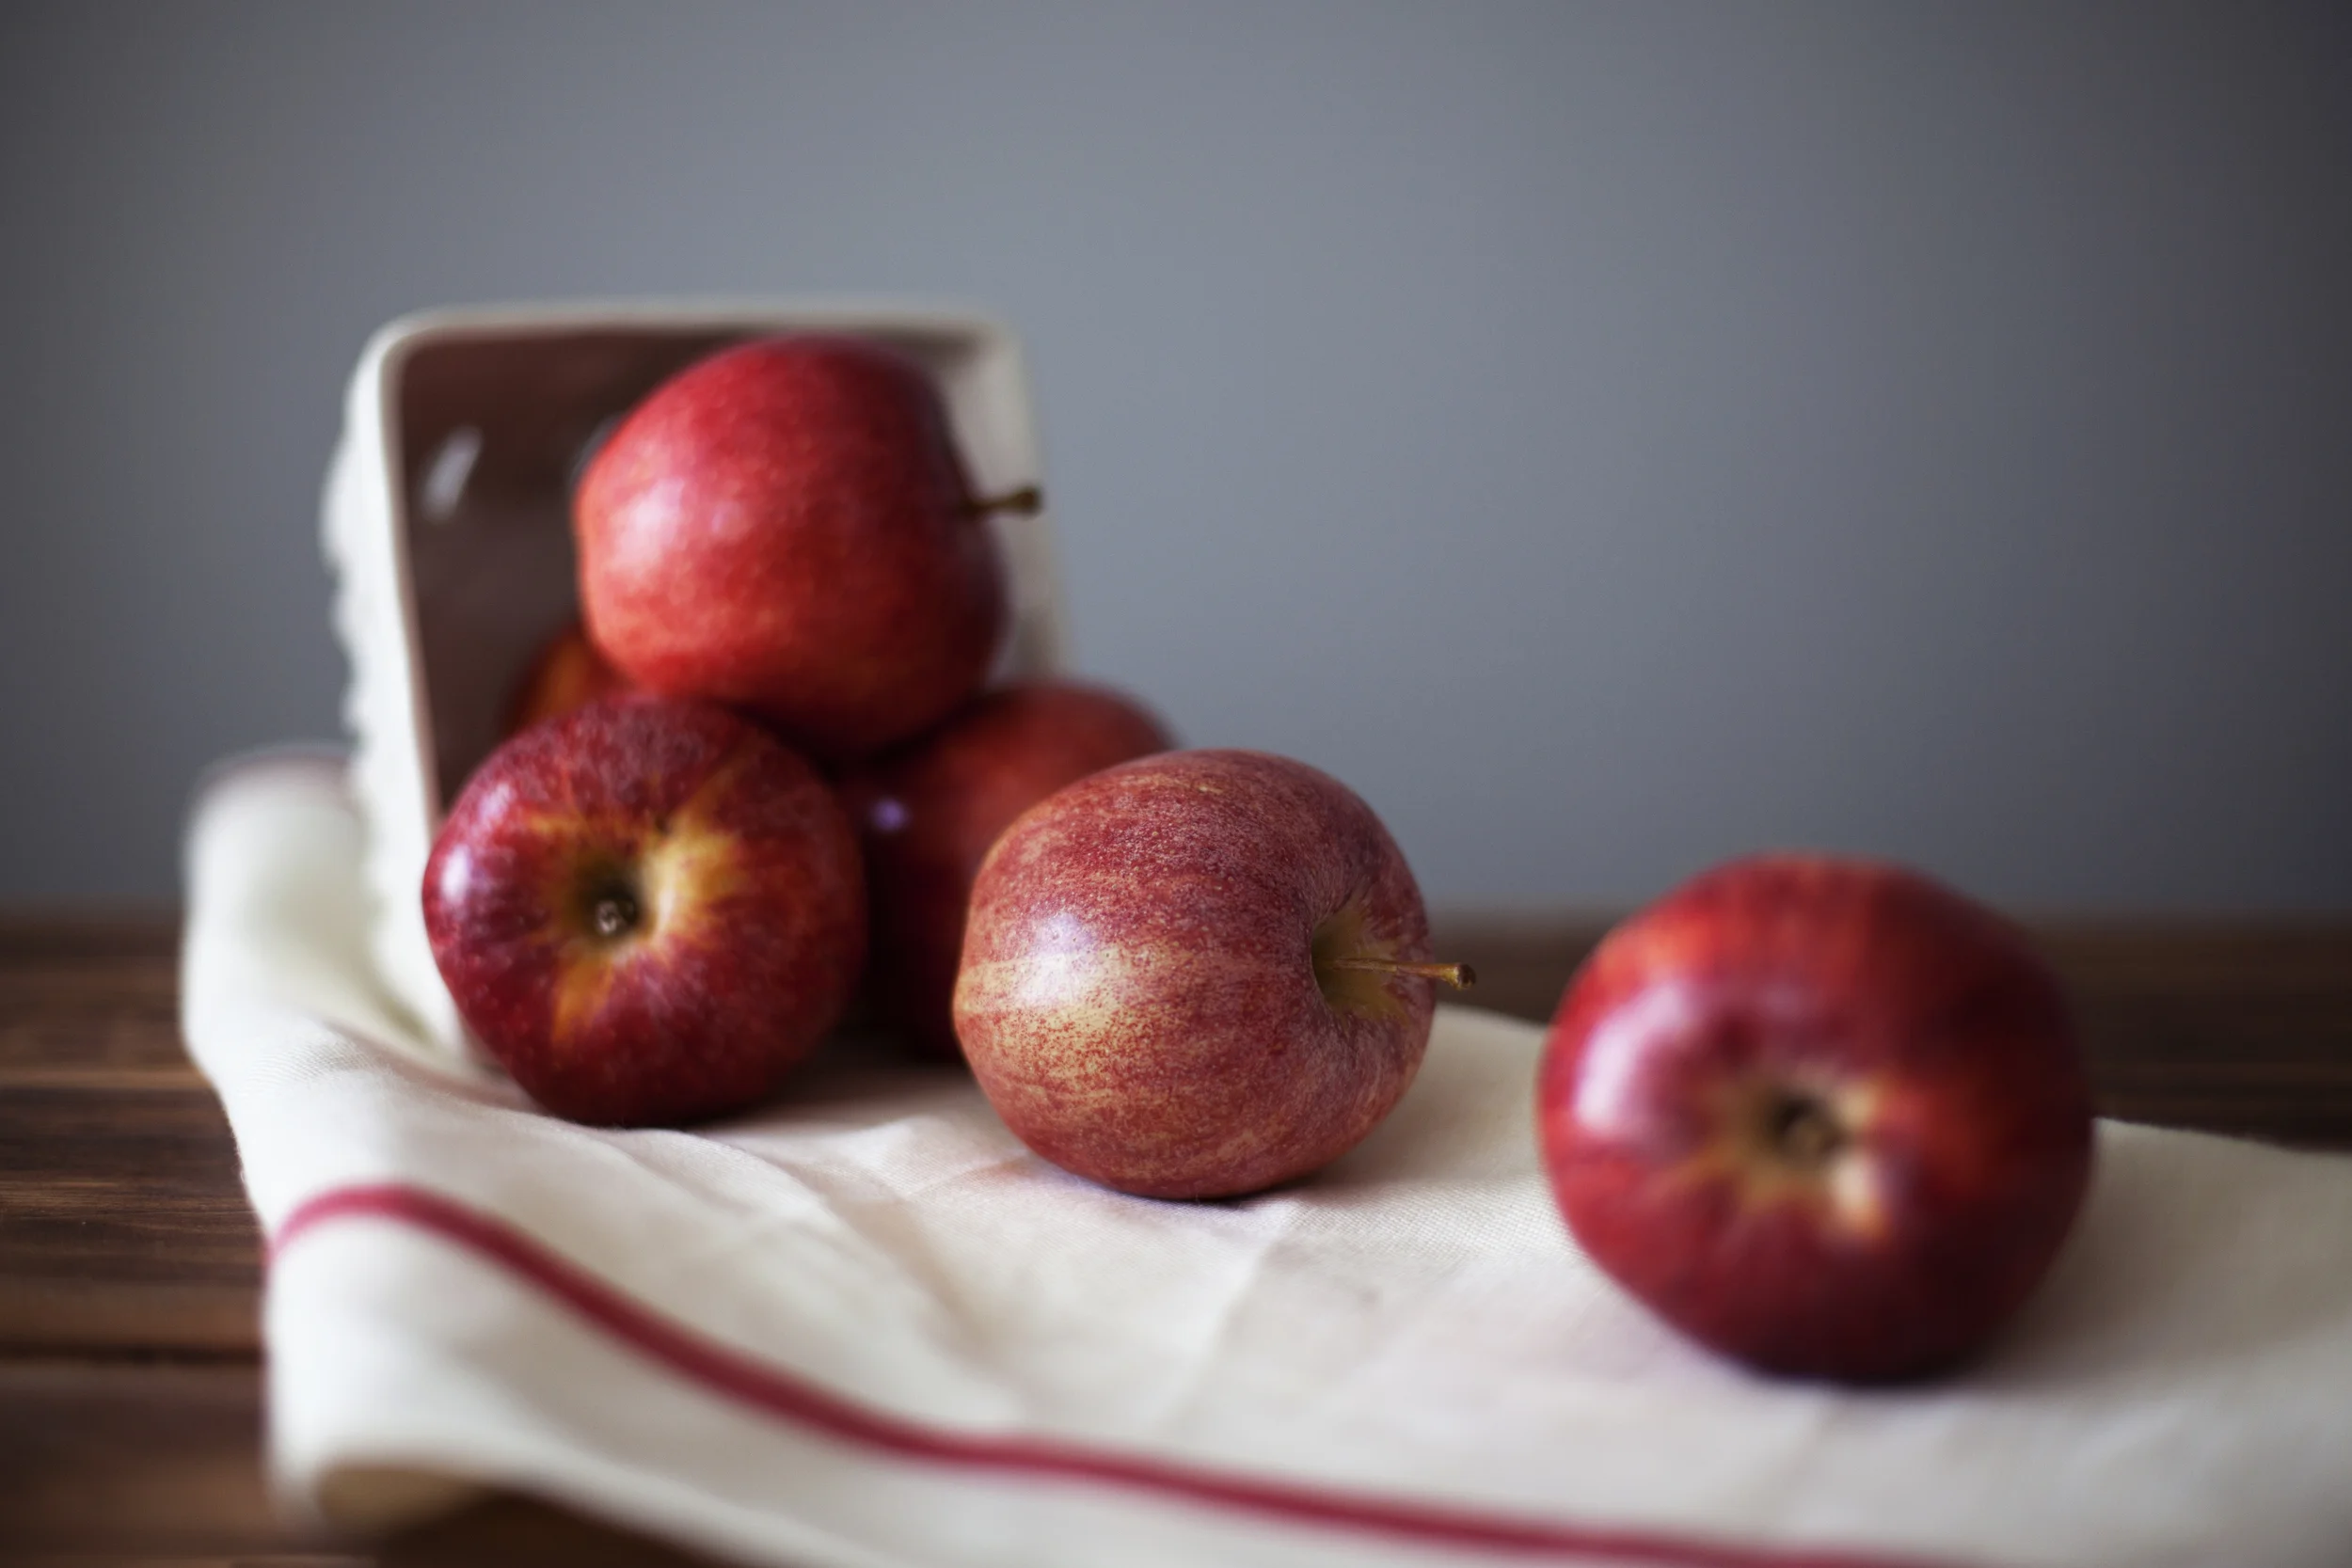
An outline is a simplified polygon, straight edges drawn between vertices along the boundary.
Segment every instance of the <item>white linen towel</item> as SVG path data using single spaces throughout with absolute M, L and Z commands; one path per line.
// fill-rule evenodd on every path
M 1441 1008 L 1424 1071 L 1397 1112 L 1358 1150 L 1307 1183 L 1242 1202 L 1171 1205 L 1096 1189 L 1027 1155 L 961 1072 L 827 1059 L 756 1112 L 693 1132 L 586 1130 L 535 1113 L 508 1083 L 439 1056 L 388 998 L 365 958 L 358 825 L 334 760 L 276 758 L 225 770 L 200 799 L 190 832 L 185 1035 L 232 1121 L 250 1196 L 274 1244 L 266 1301 L 271 1470 L 290 1507 L 360 1530 L 408 1521 L 485 1485 L 511 1487 L 746 1561 L 801 1565 L 1372 1565 L 1523 1560 L 1691 1565 L 2106 1564 L 2313 1568 L 2352 1562 L 2352 1162 L 2178 1132 L 2105 1124 L 2091 1201 L 2052 1279 L 1990 1354 L 1957 1376 L 1912 1388 L 1859 1392 L 1761 1380 L 1681 1343 L 1609 1284 L 1570 1244 L 1537 1170 L 1529 1101 L 1539 1031 L 1469 1008 Z

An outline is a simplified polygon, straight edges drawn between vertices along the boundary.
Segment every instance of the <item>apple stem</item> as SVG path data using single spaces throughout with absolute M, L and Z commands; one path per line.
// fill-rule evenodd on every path
M 1043 500 L 1041 487 L 1030 483 L 994 496 L 976 499 L 971 502 L 971 512 L 977 516 L 1002 512 L 1009 512 L 1025 515 L 1034 515 L 1042 510 Z
M 1412 975 L 1444 983 L 1458 990 L 1469 989 L 1476 983 L 1475 970 L 1467 963 L 1422 962 L 1361 957 L 1326 959 L 1326 967 Z

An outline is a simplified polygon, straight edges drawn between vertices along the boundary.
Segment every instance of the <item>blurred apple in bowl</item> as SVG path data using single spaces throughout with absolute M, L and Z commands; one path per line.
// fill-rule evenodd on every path
M 542 645 L 511 694 L 501 735 L 510 736 L 534 725 L 568 713 L 597 699 L 629 690 L 629 682 L 597 650 L 577 620 L 551 635 Z
M 2017 929 L 1957 895 L 1900 867 L 1820 857 L 1763 856 L 1728 863 L 1688 883 L 1612 931 L 1571 981 L 1549 1028 L 1538 1081 L 1538 1138 L 1556 1198 L 1575 1239 L 1598 1266 L 1678 1329 L 1711 1348 L 1768 1371 L 1852 1381 L 1901 1379 L 1939 1370 L 1975 1352 L 2018 1309 L 2052 1263 L 2084 1197 L 2092 1158 L 2092 1105 L 2067 1005 L 2055 976 Z
M 847 775 L 841 790 L 861 832 L 871 911 L 868 989 L 878 1011 L 906 1037 L 931 1054 L 951 1058 L 959 1055 L 950 1011 L 973 881 L 990 847 L 1021 812 L 1100 768 L 1170 748 L 1174 743 L 1153 714 L 1120 693 L 1073 681 L 1022 682 L 987 693 L 937 729 Z
M 442 977 L 469 1030 L 540 1105 L 569 1118 L 599 1124 L 675 1124 L 736 1110 L 765 1097 L 840 1017 L 858 979 L 866 932 L 862 870 L 852 831 L 834 794 L 805 760 L 749 721 L 711 705 L 641 696 L 604 699 L 526 731 L 497 749 L 468 782 L 439 832 L 422 880 L 425 927 Z
M 1354 1146 L 1386 1116 L 1412 1081 L 1429 1040 L 1435 982 L 1468 983 L 1463 967 L 1430 962 L 1424 906 L 1405 859 L 1370 807 L 1331 776 L 1290 759 L 1242 750 L 1166 752 L 1096 772 L 1029 809 L 994 843 L 975 882 L 953 1006 L 956 1031 L 984 1093 L 1009 1126 L 1032 1150 L 1068 1170 L 1132 1194 L 1174 1198 L 1239 1196 L 1315 1171 Z
M 859 339 L 810 334 L 750 341 L 698 361 L 659 387 L 628 415 L 585 467 L 573 507 L 582 605 L 593 641 L 632 683 L 659 692 L 717 701 L 757 715 L 795 745 L 830 763 L 866 755 L 927 729 L 977 691 L 988 673 L 1008 616 L 1004 570 L 986 515 L 1038 504 L 1034 489 L 987 499 L 974 496 L 937 391 L 919 363 L 889 347 Z

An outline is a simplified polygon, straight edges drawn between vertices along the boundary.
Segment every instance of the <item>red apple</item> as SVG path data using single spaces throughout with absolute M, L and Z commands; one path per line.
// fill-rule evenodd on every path
M 550 637 L 542 646 L 512 694 L 501 734 L 510 736 L 532 725 L 567 713 L 600 697 L 616 694 L 629 689 L 629 683 L 597 650 L 580 623 L 573 622 Z
M 1354 1146 L 1390 1111 L 1414 1077 L 1430 1035 L 1434 979 L 1468 982 L 1466 970 L 1428 962 L 1424 906 L 1405 860 L 1372 810 L 1337 780 L 1296 761 L 1241 750 L 1168 752 L 1094 773 L 1029 809 L 994 844 L 973 888 L 954 1013 L 956 1030 L 980 1086 L 1011 1130 L 1034 1151 L 1066 1169 L 1126 1192 L 1160 1197 L 1213 1197 L 1255 1192 L 1317 1169 Z
M 633 682 L 654 691 L 718 701 L 761 716 L 789 740 L 828 761 L 864 755 L 930 727 L 973 693 L 986 677 L 1008 615 L 1003 569 L 985 515 L 995 508 L 1036 505 L 1034 490 L 988 500 L 973 496 L 936 390 L 918 363 L 877 343 L 839 337 L 797 336 L 749 342 L 701 360 L 656 388 L 618 426 L 583 472 L 574 515 L 583 607 L 593 640 Z
M 1540 1147 L 1562 1213 L 1584 1252 L 1639 1299 L 1699 1342 L 1768 1371 L 1853 1381 L 1897 1380 L 1945 1369 L 1979 1347 L 2020 1307 L 2052 1262 L 2084 1197 L 2092 1158 L 2092 1105 L 2065 997 L 2049 969 L 2014 927 L 1953 893 L 1899 867 L 1818 857 L 1765 856 L 1736 862 L 1701 876 L 1612 931 L 1573 979 L 1549 1027 L 1537 1087 Z
M 707 705 L 641 696 L 606 699 L 524 732 L 497 749 L 468 782 L 438 833 L 422 882 L 426 930 L 442 976 L 469 1028 L 537 1102 L 564 1117 L 599 1124 L 673 1124 L 734 1110 L 764 1097 L 839 1018 L 857 982 L 866 936 L 862 871 L 851 827 L 832 792 L 803 759 L 750 721 Z
M 917 1045 L 944 1058 L 959 1054 L 950 1010 L 973 880 L 989 847 L 1018 815 L 1065 785 L 1108 766 L 1169 748 L 1175 743 L 1152 713 L 1115 691 L 1072 682 L 1037 680 L 990 691 L 940 727 L 843 779 L 843 797 L 860 829 L 871 911 L 868 984 L 879 1010 Z

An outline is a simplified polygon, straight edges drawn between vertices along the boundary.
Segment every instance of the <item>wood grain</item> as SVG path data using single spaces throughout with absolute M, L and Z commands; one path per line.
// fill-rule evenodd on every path
M 152 1069 L 195 1078 L 182 1047 L 178 1024 L 176 979 L 179 921 L 167 911 L 37 915 L 0 913 L 0 1075 L 46 1068 L 78 1071 Z
M 530 1498 L 494 1496 L 427 1526 L 364 1547 L 306 1531 L 282 1520 L 268 1497 L 261 1465 L 262 1414 L 261 1369 L 251 1361 L 203 1364 L 23 1358 L 0 1362 L 0 1562 L 85 1568 L 232 1563 L 250 1568 L 504 1568 L 510 1564 L 547 1563 L 574 1568 L 694 1568 L 715 1560 Z
M 259 1236 L 240 1184 L 234 1148 L 216 1102 L 201 1082 L 162 1086 L 144 1074 L 126 1073 L 119 1084 L 0 1077 L 0 1349 L 103 1351 L 116 1349 L 253 1353 L 258 1347 Z
M 364 1547 L 305 1537 L 271 1511 L 261 1473 L 260 1248 L 225 1120 L 180 1044 L 176 992 L 178 924 L 168 911 L 0 915 L 0 1562 L 101 1568 L 164 1562 L 275 1568 L 563 1563 L 596 1568 L 686 1568 L 709 1560 L 520 1497 L 491 1498 L 425 1530 Z M 2075 997 L 2103 1110 L 2132 1118 L 2352 1148 L 2352 922 L 2044 921 L 2034 931 Z M 1608 922 L 1597 916 L 1502 917 L 1465 911 L 1437 920 L 1438 950 L 1481 970 L 1477 1004 L 1540 1022 Z
M 262 1432 L 260 1369 L 249 1360 L 215 1364 L 18 1357 L 0 1363 L 0 1525 L 13 1552 L 174 1553 L 233 1554 L 306 1545 L 278 1517 L 267 1497 L 258 1460 Z

